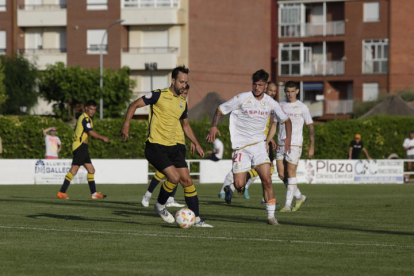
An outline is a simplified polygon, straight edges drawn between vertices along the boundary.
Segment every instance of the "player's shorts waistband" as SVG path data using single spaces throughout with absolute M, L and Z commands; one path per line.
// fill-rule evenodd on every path
M 289 145 L 292 147 L 297 147 L 302 148 L 302 146 L 296 145 Z M 279 146 L 286 146 L 284 145 L 276 145 Z
M 239 148 L 232 148 L 233 152 L 235 150 L 239 150 L 247 147 L 250 146 L 260 143 L 262 141 L 258 141 L 260 142 L 257 142 L 250 144 L 244 146 Z

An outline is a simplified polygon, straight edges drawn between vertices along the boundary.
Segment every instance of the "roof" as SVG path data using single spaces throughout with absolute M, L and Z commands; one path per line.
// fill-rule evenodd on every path
M 392 115 L 414 115 L 414 109 L 409 106 L 400 96 L 396 95 L 390 95 L 387 99 L 382 102 L 378 104 L 366 113 L 360 117 L 358 118 L 360 119 L 369 117 L 375 115 L 385 114 Z
M 213 117 L 215 112 L 219 105 L 225 102 L 225 101 L 220 95 L 215 92 L 210 92 L 198 103 L 193 107 L 189 110 L 189 116 L 188 116 L 190 120 L 200 120 L 207 117 L 211 121 Z

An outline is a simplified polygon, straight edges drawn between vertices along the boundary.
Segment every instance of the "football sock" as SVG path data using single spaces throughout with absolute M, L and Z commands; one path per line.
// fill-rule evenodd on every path
M 248 171 L 247 174 L 246 178 L 246 182 L 250 179 L 255 177 L 259 175 L 258 174 L 256 170 L 254 169 L 252 169 Z
M 271 166 L 271 177 L 273 174 L 275 169 L 274 168 L 273 163 Z
M 166 180 L 163 184 L 160 190 L 157 202 L 161 205 L 165 205 L 165 204 L 176 186 L 177 186 L 177 183 L 172 183 L 168 180 Z
M 288 184 L 286 196 L 286 200 L 285 205 L 291 206 L 291 205 L 293 198 L 294 194 L 295 194 L 297 186 L 297 181 L 296 177 L 292 178 L 288 178 Z
M 94 174 L 89 174 L 88 172 L 87 177 L 87 179 L 91 194 L 97 193 L 96 192 L 96 187 L 94 178 Z
M 266 204 L 266 210 L 268 215 L 268 219 L 274 218 L 276 216 L 274 215 L 276 208 L 276 199 L 273 199 L 269 200 Z
M 65 179 L 62 186 L 60 190 L 60 192 L 65 193 L 66 193 L 67 190 L 70 184 L 70 183 L 74 176 L 73 175 L 70 171 L 66 174 Z
M 233 173 L 231 170 L 226 176 L 224 182 L 220 191 L 220 193 L 225 193 L 224 188 L 226 186 L 230 185 L 234 181 L 233 177 Z
M 246 183 L 245 189 L 248 189 L 250 185 L 254 182 L 255 178 L 250 178 L 252 179 L 249 179 Z
M 150 198 L 151 198 L 152 194 L 151 192 L 147 191 L 146 190 L 145 197 Z
M 175 195 L 178 187 L 178 184 L 174 189 L 170 196 L 170 198 L 174 198 Z
M 235 184 L 230 184 L 229 186 L 230 188 L 232 193 L 234 193 L 235 189 L 236 189 L 234 185 Z
M 296 191 L 295 189 L 294 197 L 297 199 L 301 198 L 302 194 L 298 187 L 296 185 Z
M 191 186 L 185 187 L 184 188 L 185 200 L 188 207 L 190 209 L 195 213 L 196 217 L 200 216 L 199 215 L 199 202 L 197 192 L 195 187 L 193 183 Z
M 159 183 L 165 176 L 165 175 L 158 171 L 156 171 L 156 172 L 150 183 L 149 188 L 148 186 L 148 190 L 151 194 L 152 193 Z

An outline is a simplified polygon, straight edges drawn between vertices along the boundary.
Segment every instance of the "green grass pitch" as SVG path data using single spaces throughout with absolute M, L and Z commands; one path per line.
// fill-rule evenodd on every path
M 300 185 L 301 190 L 309 198 L 296 213 L 276 213 L 280 226 L 267 225 L 265 206 L 261 205 L 261 186 L 257 183 L 250 187 L 251 200 L 236 196 L 230 206 L 217 197 L 221 184 L 208 185 L 196 185 L 199 195 L 201 217 L 215 228 L 203 228 L 181 229 L 163 222 L 153 209 L 158 193 L 158 188 L 154 194 L 149 208 L 142 207 L 140 202 L 147 185 L 98 185 L 98 189 L 109 196 L 105 200 L 91 201 L 87 185 L 71 185 L 68 191 L 71 200 L 60 200 L 55 197 L 60 186 L 0 186 L 0 275 L 282 275 L 344 275 L 414 275 L 414 185 Z M 284 203 L 285 187 L 279 184 L 274 184 L 278 203 Z M 182 187 L 175 198 L 180 202 L 184 202 Z M 174 214 L 179 208 L 168 208 Z

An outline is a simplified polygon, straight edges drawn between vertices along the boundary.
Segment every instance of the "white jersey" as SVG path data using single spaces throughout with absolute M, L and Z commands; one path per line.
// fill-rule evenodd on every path
M 62 145 L 61 144 L 59 137 L 55 136 L 46 135 L 45 138 L 46 153 L 44 154 L 47 156 L 54 157 L 58 157 L 58 146 Z
M 255 144 L 265 140 L 266 139 L 265 132 L 268 119 L 271 114 L 274 114 L 276 120 L 282 124 L 288 120 L 288 117 L 282 109 L 279 104 L 266 94 L 262 94 L 265 96 L 260 100 L 257 100 L 254 96 L 252 91 L 238 94 L 230 100 L 220 105 L 219 109 L 223 115 L 227 114 L 231 112 L 230 119 L 230 132 L 232 147 L 234 149 L 240 149 L 249 145 Z
M 403 143 L 403 147 L 407 148 L 414 147 L 414 139 L 412 140 L 408 138 L 406 138 Z M 407 153 L 407 157 L 408 156 L 414 155 L 414 148 L 412 149 L 407 150 L 406 155 Z
M 305 122 L 307 126 L 308 125 L 313 123 L 313 121 L 308 108 L 305 104 L 298 100 L 293 103 L 289 103 L 286 101 L 281 102 L 280 105 L 284 111 L 289 117 L 292 123 L 292 133 L 291 146 L 302 146 L 303 142 L 303 126 Z M 286 132 L 285 125 L 279 124 L 278 145 L 284 145 L 284 142 L 282 140 L 286 138 Z

